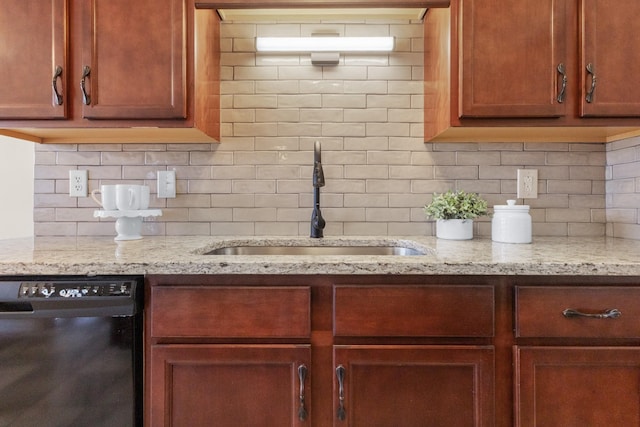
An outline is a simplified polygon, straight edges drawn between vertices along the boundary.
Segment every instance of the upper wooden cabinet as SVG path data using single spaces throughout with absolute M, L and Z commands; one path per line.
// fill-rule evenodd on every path
M 91 0 L 83 3 L 82 74 L 80 81 L 82 109 L 82 117 L 92 119 L 186 119 L 186 13 L 184 0 L 138 0 L 132 4 L 129 0 Z
M 640 88 L 635 77 L 640 74 L 640 60 L 636 53 L 640 47 L 640 40 L 637 36 L 640 24 L 636 18 L 640 13 L 640 2 L 633 0 L 619 0 L 614 4 L 605 0 L 581 0 L 580 5 L 580 58 L 579 62 L 581 89 L 581 117 L 640 117 Z
M 557 117 L 565 114 L 565 95 L 562 91 L 562 84 L 556 85 L 560 78 L 556 70 L 561 68 L 566 75 L 566 46 L 565 41 L 566 23 L 566 13 L 563 0 L 510 1 L 487 4 L 486 0 L 464 0 L 460 5 L 461 28 L 460 53 L 461 57 L 459 117 Z
M 430 9 L 425 19 L 425 140 L 444 141 L 464 141 L 477 140 L 606 142 L 620 135 L 627 136 L 640 126 L 640 89 L 629 76 L 640 70 L 640 62 L 629 57 L 640 45 L 634 34 L 640 25 L 632 19 L 640 10 L 640 4 L 631 0 L 626 0 L 613 7 L 602 0 L 509 0 L 505 1 L 457 0 L 451 2 L 451 9 Z
M 42 1 L 4 0 L 0 14 L 0 33 L 3 59 L 0 68 L 0 79 L 4 82 L 0 92 L 0 133 L 38 142 L 211 142 L 219 139 L 219 19 L 214 10 L 197 10 L 191 0 L 144 0 L 133 2 L 125 0 L 60 0 Z
M 66 20 L 67 20 L 66 0 L 3 0 L 0 9 L 0 96 L 0 120 L 11 119 L 57 119 L 66 117 L 67 89 L 68 73 Z

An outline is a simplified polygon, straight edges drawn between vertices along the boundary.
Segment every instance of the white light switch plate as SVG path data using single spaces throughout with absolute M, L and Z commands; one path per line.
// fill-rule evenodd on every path
M 157 171 L 157 198 L 176 198 L 176 178 L 175 171 Z

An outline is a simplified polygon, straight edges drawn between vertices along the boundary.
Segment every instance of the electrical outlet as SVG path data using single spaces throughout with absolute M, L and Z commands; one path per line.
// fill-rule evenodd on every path
M 175 171 L 157 171 L 157 198 L 176 198 L 176 180 Z
M 538 198 L 538 169 L 517 169 L 517 198 Z
M 88 193 L 88 175 L 87 170 L 69 170 L 69 197 L 87 197 Z

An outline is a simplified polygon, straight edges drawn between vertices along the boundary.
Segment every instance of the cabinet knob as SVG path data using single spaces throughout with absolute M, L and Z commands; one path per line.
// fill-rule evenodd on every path
M 80 84 L 82 95 L 82 101 L 84 105 L 90 105 L 91 103 L 91 98 L 89 94 L 87 94 L 85 84 L 86 77 L 88 77 L 89 76 L 91 72 L 91 68 L 86 65 L 83 67 L 83 71 L 81 80 Z
M 585 98 L 587 103 L 592 103 L 594 97 L 596 86 L 597 81 L 597 77 L 595 72 L 595 68 L 593 64 L 589 63 L 586 67 L 587 72 L 591 75 L 591 85 L 590 89 L 587 93 Z
M 63 104 L 63 96 L 59 94 L 57 86 L 57 82 L 58 78 L 62 75 L 63 70 L 61 66 L 60 67 L 59 65 L 55 67 L 54 74 L 52 80 L 52 88 L 53 92 L 54 104 L 59 106 Z

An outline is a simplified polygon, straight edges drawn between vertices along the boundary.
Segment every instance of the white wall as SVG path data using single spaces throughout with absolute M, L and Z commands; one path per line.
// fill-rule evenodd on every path
M 33 236 L 34 230 L 33 212 L 34 208 L 34 166 L 35 148 L 33 143 L 6 137 L 0 136 L 0 239 Z

